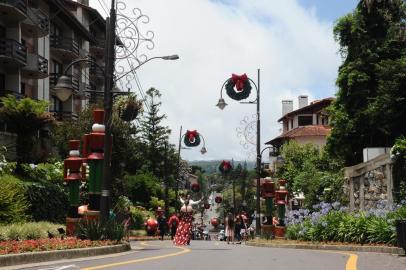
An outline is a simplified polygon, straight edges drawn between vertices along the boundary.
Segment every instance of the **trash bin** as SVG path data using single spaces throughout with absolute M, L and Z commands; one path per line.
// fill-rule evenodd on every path
M 397 238 L 397 246 L 402 248 L 406 250 L 406 220 L 396 220 L 395 223 Z

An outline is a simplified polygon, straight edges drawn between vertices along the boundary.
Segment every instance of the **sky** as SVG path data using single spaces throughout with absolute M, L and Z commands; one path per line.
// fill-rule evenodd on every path
M 144 91 L 153 86 L 161 91 L 161 112 L 167 116 L 164 122 L 172 131 L 170 142 L 177 145 L 179 138 L 179 128 L 183 126 L 183 133 L 187 130 L 197 130 L 204 137 L 208 152 L 201 156 L 200 147 L 181 150 L 182 159 L 193 160 L 209 160 L 220 159 L 255 160 L 255 145 L 249 143 L 237 130 L 244 130 L 249 123 L 255 119 L 255 105 L 241 104 L 231 99 L 224 93 L 224 97 L 228 106 L 222 111 L 215 106 L 219 98 L 221 86 L 233 73 L 246 75 L 257 83 L 257 70 L 260 69 L 261 125 L 261 149 L 265 147 L 264 143 L 280 134 L 281 126 L 277 121 L 281 116 L 282 107 L 281 100 L 292 99 L 296 110 L 298 95 L 309 95 L 309 101 L 334 96 L 336 89 L 335 82 L 338 68 L 342 61 L 332 32 L 335 20 L 352 11 L 357 4 L 357 0 L 173 0 L 124 0 L 127 6 L 122 12 L 127 16 L 132 16 L 132 8 L 138 8 L 150 18 L 148 23 L 139 22 L 138 27 L 142 35 L 151 30 L 154 34 L 154 48 L 150 50 L 144 46 L 139 47 L 138 54 L 145 54 L 149 57 L 178 54 L 181 59 L 174 61 L 154 60 L 142 66 L 137 72 L 141 87 Z M 110 7 L 110 0 L 90 0 L 90 5 L 98 9 L 104 18 L 107 14 L 100 5 L 104 3 Z M 131 79 L 131 89 L 139 95 L 137 84 Z M 255 132 L 249 132 L 247 140 L 255 142 Z M 251 92 L 250 100 L 255 99 L 255 91 Z

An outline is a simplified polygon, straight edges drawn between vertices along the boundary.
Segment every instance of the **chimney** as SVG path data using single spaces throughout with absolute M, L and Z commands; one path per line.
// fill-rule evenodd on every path
M 299 109 L 304 108 L 302 107 L 308 106 L 308 96 L 306 95 L 300 95 L 298 98 Z
M 293 111 L 293 100 L 282 100 L 282 116 L 284 116 L 288 113 Z

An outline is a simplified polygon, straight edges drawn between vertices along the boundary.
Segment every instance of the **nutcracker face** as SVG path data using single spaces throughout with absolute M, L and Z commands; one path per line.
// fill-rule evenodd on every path
M 265 182 L 261 185 L 261 196 L 264 198 L 268 198 L 275 197 L 275 183 L 273 182 L 267 182 L 269 181 Z
M 64 180 L 67 181 L 73 181 L 78 180 L 79 182 L 82 178 L 81 169 L 83 163 L 83 159 L 78 157 L 70 157 L 64 160 Z

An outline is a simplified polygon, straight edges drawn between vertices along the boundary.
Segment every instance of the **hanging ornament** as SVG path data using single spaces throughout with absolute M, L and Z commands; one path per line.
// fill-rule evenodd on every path
M 230 172 L 232 170 L 232 166 L 230 162 L 229 161 L 225 161 L 223 160 L 220 165 L 219 167 L 219 171 L 222 173 L 226 174 Z
M 200 136 L 200 134 L 195 130 L 189 131 L 191 130 L 187 130 L 187 131 L 184 136 L 184 144 L 189 147 L 195 147 L 199 145 L 201 141 Z
M 191 190 L 196 193 L 200 191 L 200 185 L 197 183 L 193 183 L 191 186 Z
M 204 208 L 206 209 L 210 209 L 210 204 L 206 202 L 205 204 L 204 202 Z
M 219 204 L 222 202 L 222 197 L 218 195 L 218 196 L 215 197 L 215 202 Z
M 248 78 L 246 74 L 244 73 L 245 74 L 241 75 L 232 74 L 231 78 L 229 79 L 228 80 L 225 86 L 227 95 L 231 98 L 235 100 L 242 100 L 248 98 L 251 92 L 252 87 Z

